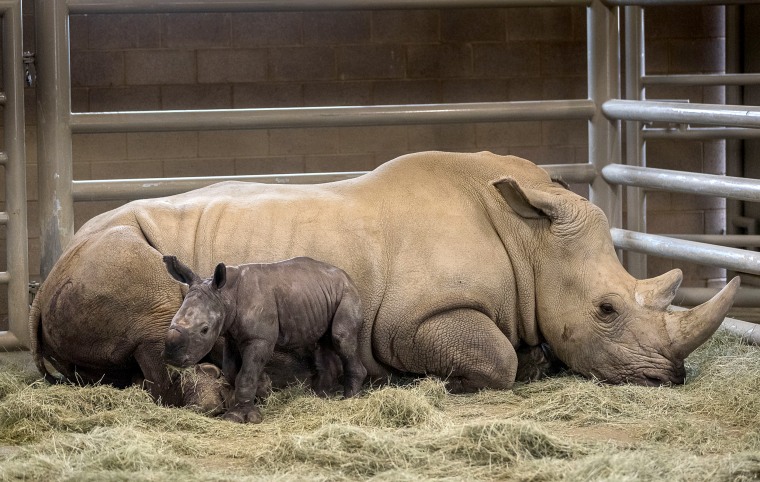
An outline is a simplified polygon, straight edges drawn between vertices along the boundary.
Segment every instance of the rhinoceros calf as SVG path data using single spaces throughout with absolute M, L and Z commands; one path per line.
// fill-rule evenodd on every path
M 261 413 L 254 403 L 266 364 L 272 357 L 275 346 L 304 355 L 314 355 L 318 345 L 323 350 L 334 352 L 340 358 L 343 368 L 344 397 L 348 398 L 358 393 L 367 373 L 357 354 L 359 332 L 362 321 L 361 302 L 357 288 L 345 272 L 335 267 L 307 257 L 299 257 L 273 263 L 233 266 L 217 265 L 212 278 L 202 279 L 174 256 L 163 256 L 168 272 L 175 280 L 188 285 L 189 289 L 182 304 L 172 320 L 166 337 L 164 358 L 171 365 L 185 368 L 197 363 L 210 352 L 219 336 L 224 336 L 223 372 L 229 383 L 234 385 L 234 402 L 223 418 L 238 422 L 261 422 Z M 317 386 L 330 386 L 332 374 L 324 372 L 317 362 Z
M 553 182 L 543 169 L 524 159 L 487 153 L 424 152 L 401 156 L 356 179 L 316 185 L 272 185 L 229 181 L 175 196 L 133 202 L 94 218 L 82 227 L 40 288 L 31 311 L 32 348 L 41 371 L 43 356 L 71 380 L 131 380 L 135 373 L 143 374 L 153 395 L 182 402 L 181 391 L 168 376 L 161 357 L 166 331 L 183 298 L 179 285 L 166 276 L 161 256 L 174 253 L 198 273 L 211 274 L 217 262 L 275 261 L 302 255 L 325 261 L 346 271 L 358 287 L 363 307 L 359 354 L 371 378 L 384 378 L 395 372 L 444 377 L 453 392 L 513 386 L 518 364 L 515 347 L 534 347 L 547 342 L 559 360 L 580 374 L 613 383 L 659 384 L 684 382 L 684 358 L 716 331 L 736 295 L 737 278 L 706 304 L 683 312 L 667 311 L 683 275 L 676 269 L 653 279 L 636 280 L 620 265 L 603 212 L 585 199 Z

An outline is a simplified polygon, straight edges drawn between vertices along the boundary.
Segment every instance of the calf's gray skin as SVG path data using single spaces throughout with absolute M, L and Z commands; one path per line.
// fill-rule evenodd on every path
M 234 402 L 223 418 L 238 422 L 261 422 L 261 413 L 253 402 L 260 391 L 265 364 L 272 358 L 275 346 L 301 355 L 326 356 L 326 352 L 334 352 L 342 362 L 344 381 L 344 395 L 347 399 L 359 392 L 367 373 L 358 356 L 358 336 L 362 321 L 361 301 L 356 287 L 345 272 L 335 267 L 307 257 L 299 257 L 274 263 L 228 266 L 221 262 L 216 266 L 213 277 L 203 280 L 174 256 L 164 256 L 163 260 L 169 273 L 175 280 L 188 285 L 189 289 L 182 304 L 172 320 L 166 338 L 164 359 L 171 365 L 185 368 L 195 364 L 210 352 L 219 336 L 224 336 L 223 372 L 229 383 L 234 385 Z M 316 386 L 332 385 L 332 373 L 321 369 L 321 363 L 317 362 L 317 377 L 331 379 L 317 381 Z
M 556 357 L 573 371 L 611 383 L 661 384 L 684 382 L 683 360 L 717 329 L 733 301 L 739 284 L 737 278 L 706 304 L 681 313 L 667 310 L 683 275 L 677 269 L 652 279 L 636 280 L 620 265 L 603 211 L 552 181 L 546 171 L 524 159 L 488 153 L 420 152 L 399 157 L 358 178 L 326 184 L 285 185 L 227 182 L 174 196 L 132 202 L 86 222 L 39 289 L 30 314 L 32 349 L 41 371 L 43 357 L 68 378 L 129 380 L 137 372 L 150 382 L 151 393 L 165 400 L 180 392 L 168 376 L 161 355 L 167 329 L 183 298 L 179 285 L 166 276 L 161 256 L 174 253 L 196 272 L 209 277 L 218 262 L 276 261 L 304 254 L 344 269 L 357 285 L 364 310 L 359 342 L 360 356 L 372 379 L 383 379 L 393 372 L 441 376 L 453 392 L 512 387 L 518 365 L 516 349 L 548 343 Z

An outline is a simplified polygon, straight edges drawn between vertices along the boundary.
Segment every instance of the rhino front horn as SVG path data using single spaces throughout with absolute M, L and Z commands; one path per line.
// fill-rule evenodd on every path
M 673 342 L 674 353 L 681 358 L 685 358 L 708 339 L 718 328 L 732 305 L 739 288 L 740 282 L 739 277 L 735 277 L 717 294 L 710 300 L 690 310 L 666 313 L 666 326 L 670 337 Z

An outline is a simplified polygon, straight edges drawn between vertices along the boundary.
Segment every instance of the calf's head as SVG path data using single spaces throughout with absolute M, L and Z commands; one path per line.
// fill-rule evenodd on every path
M 164 256 L 163 260 L 169 273 L 175 280 L 188 285 L 189 289 L 178 311 L 173 318 L 167 333 L 165 342 L 164 359 L 170 366 L 187 367 L 196 363 L 211 350 L 223 327 L 226 314 L 225 305 L 220 291 L 226 282 L 226 267 L 222 262 L 217 265 L 213 277 L 203 280 L 174 256 Z
M 494 182 L 496 187 L 530 233 L 524 247 L 532 261 L 535 279 L 535 306 L 538 328 L 559 359 L 580 374 L 610 383 L 632 383 L 645 385 L 678 384 L 685 382 L 684 359 L 695 349 L 709 338 L 719 326 L 731 306 L 740 282 L 736 277 L 716 296 L 704 304 L 687 311 L 668 311 L 669 307 L 682 280 L 682 271 L 675 269 L 652 279 L 637 280 L 624 270 L 615 252 L 606 217 L 600 209 L 574 193 L 553 184 L 523 186 L 511 177 Z

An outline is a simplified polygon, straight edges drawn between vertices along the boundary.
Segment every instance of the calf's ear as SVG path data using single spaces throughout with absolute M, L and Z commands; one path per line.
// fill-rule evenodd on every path
M 557 197 L 548 193 L 538 190 L 523 187 L 513 178 L 508 176 L 494 181 L 493 184 L 514 212 L 523 218 L 532 219 L 555 219 L 558 205 Z
M 212 287 L 216 289 L 221 289 L 226 283 L 226 267 L 224 263 L 219 263 L 215 269 L 213 278 L 212 283 Z
M 176 256 L 163 256 L 163 260 L 166 266 L 168 273 L 176 280 L 184 284 L 191 285 L 202 281 L 200 277 L 195 274 L 189 267 L 177 259 Z

